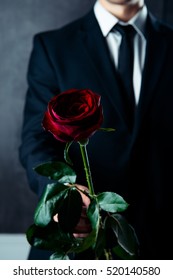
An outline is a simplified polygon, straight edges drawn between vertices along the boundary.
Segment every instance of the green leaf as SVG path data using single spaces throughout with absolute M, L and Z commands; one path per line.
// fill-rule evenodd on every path
M 112 250 L 113 252 L 113 253 L 121 259 L 126 260 L 134 260 L 137 258 L 133 255 L 131 255 L 126 252 L 120 245 L 115 246 Z
M 129 254 L 132 255 L 137 255 L 138 253 L 139 248 L 139 244 L 135 231 L 131 225 L 129 225 L 125 218 L 122 215 L 118 214 L 113 214 L 113 215 L 109 217 L 109 221 L 112 228 L 117 237 L 118 244 Z
M 66 145 L 64 151 L 64 158 L 67 163 L 71 165 L 73 165 L 73 164 L 69 156 L 69 149 L 73 142 L 74 141 L 66 143 Z
M 50 162 L 43 163 L 35 167 L 34 170 L 40 175 L 48 177 L 49 179 L 56 180 L 61 183 L 69 183 L 74 184 L 76 181 L 76 174 L 75 172 L 70 166 L 63 162 L 54 161 L 50 161 Z
M 100 220 L 99 206 L 97 200 L 98 199 L 93 199 L 90 204 L 87 211 L 87 215 L 91 223 L 92 229 L 97 230 L 98 232 Z
M 98 259 L 103 255 L 104 251 L 104 250 L 106 247 L 106 239 L 105 230 L 102 228 L 100 228 L 98 234 L 95 246 L 94 248 L 95 250 L 96 259 Z
M 67 258 L 66 257 L 67 253 L 74 252 L 75 252 L 75 248 L 80 248 L 80 244 L 82 243 L 82 240 L 78 240 L 77 238 L 74 238 L 73 234 L 63 232 L 61 228 L 58 223 L 51 221 L 47 226 L 43 228 L 38 226 L 34 224 L 29 227 L 26 233 L 26 236 L 28 241 L 30 245 L 39 249 L 48 250 L 49 250 L 58 254 L 59 254 L 59 256 L 55 255 L 54 257 L 61 259 Z
M 53 215 L 57 213 L 62 203 L 62 202 L 66 195 L 69 189 L 69 186 L 67 186 L 57 183 L 53 183 L 47 185 L 45 190 L 35 210 L 34 219 L 35 224 L 39 226 L 43 227 L 49 224 L 49 223 L 52 219 Z
M 99 193 L 101 194 L 97 195 L 97 198 L 100 208 L 104 210 L 112 213 L 117 212 L 121 212 L 126 210 L 128 206 L 127 202 L 119 195 L 113 192 L 105 192 L 103 193 Z
M 110 250 L 118 244 L 117 237 L 112 228 L 110 216 L 106 216 L 106 217 L 103 222 L 103 224 L 105 232 L 106 240 L 106 244 L 105 248 L 109 250 Z
M 112 128 L 99 128 L 100 131 L 111 132 L 113 132 L 117 130 L 113 128 Z
M 62 231 L 59 226 L 58 223 L 52 222 L 50 222 L 47 226 L 43 228 L 38 226 L 34 224 L 30 226 L 26 233 L 26 236 L 28 241 L 30 245 L 40 249 L 62 252 L 63 254 L 68 251 L 71 247 L 73 243 L 73 240 L 75 243 L 75 239 L 70 235 L 63 232 Z
M 71 232 L 77 224 L 81 216 L 82 206 L 82 198 L 80 194 L 75 187 L 70 187 L 68 191 L 68 193 L 61 206 L 58 213 L 58 217 L 59 223 L 64 232 Z
M 93 247 L 95 244 L 98 234 L 100 222 L 99 207 L 96 199 L 93 199 L 88 208 L 87 215 L 90 221 L 92 228 L 92 230 L 90 234 L 85 238 L 84 238 L 81 243 L 81 239 L 77 238 L 75 239 L 80 242 L 80 246 L 76 247 L 74 250 L 74 252 L 80 252 L 84 251 L 90 247 Z
M 64 254 L 64 252 L 55 252 L 55 253 L 51 255 L 49 259 L 52 260 L 69 260 L 69 259 L 68 255 Z

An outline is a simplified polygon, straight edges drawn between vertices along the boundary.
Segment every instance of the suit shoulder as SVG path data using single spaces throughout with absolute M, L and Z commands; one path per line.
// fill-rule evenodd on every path
M 162 21 L 160 20 L 158 20 L 158 27 L 160 31 L 166 35 L 171 36 L 173 36 L 173 25 L 170 24 Z
M 80 29 L 84 22 L 87 15 L 83 16 L 57 29 L 44 31 L 36 34 L 35 35 L 34 37 L 38 38 L 38 37 L 42 39 L 47 41 L 48 40 L 53 40 L 57 38 L 58 36 L 59 40 L 61 37 L 63 40 L 64 36 L 65 38 L 73 36 Z

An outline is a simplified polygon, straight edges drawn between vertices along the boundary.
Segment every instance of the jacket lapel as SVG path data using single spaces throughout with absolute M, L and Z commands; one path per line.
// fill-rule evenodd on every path
M 111 60 L 109 51 L 105 40 L 96 19 L 93 11 L 85 16 L 79 35 L 79 39 L 80 38 L 85 50 L 88 57 L 88 63 L 92 63 L 93 73 L 98 80 L 99 80 L 101 93 L 107 95 L 114 107 L 122 121 L 128 125 L 126 110 L 123 99 L 123 91 L 120 84 L 119 80 L 118 75 L 113 64 Z M 135 121 L 133 129 L 133 134 L 134 138 L 140 128 L 141 124 L 146 113 L 156 92 L 155 89 L 159 80 L 163 67 L 163 63 L 165 58 L 167 47 L 167 43 L 163 38 L 162 40 L 161 32 L 159 29 L 159 24 L 153 16 L 149 14 L 147 22 L 147 41 L 146 56 L 141 87 L 140 99 L 137 108 L 135 115 Z
M 109 51 L 106 42 L 105 38 L 103 36 L 94 14 L 92 10 L 85 18 L 83 23 L 83 27 L 79 35 L 81 39 L 85 49 L 88 56 L 88 63 L 91 62 L 93 70 L 97 78 L 99 79 L 100 87 L 102 94 L 106 94 L 110 100 L 117 112 L 120 118 L 124 120 L 126 119 L 125 111 L 123 107 L 123 102 L 118 75 L 113 64 L 111 60 Z
M 140 127 L 141 123 L 153 99 L 155 94 L 157 94 L 156 90 L 155 90 L 158 83 L 160 79 L 163 68 L 166 53 L 168 44 L 164 39 L 162 35 L 161 31 L 159 31 L 159 24 L 155 18 L 151 15 L 148 16 L 147 29 L 147 41 L 146 56 L 141 87 L 140 99 L 136 113 L 135 126 L 136 132 Z

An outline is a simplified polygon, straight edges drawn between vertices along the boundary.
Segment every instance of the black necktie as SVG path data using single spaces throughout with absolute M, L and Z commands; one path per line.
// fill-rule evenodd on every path
M 119 51 L 118 66 L 118 71 L 120 75 L 120 78 L 122 82 L 129 100 L 130 106 L 132 106 L 134 111 L 135 103 L 134 93 L 133 86 L 133 70 L 134 52 L 133 41 L 135 33 L 135 30 L 132 25 L 124 25 L 116 24 L 114 28 L 121 34 L 122 38 L 120 47 Z

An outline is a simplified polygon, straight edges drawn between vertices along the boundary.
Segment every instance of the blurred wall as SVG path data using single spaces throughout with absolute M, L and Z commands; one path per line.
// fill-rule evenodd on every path
M 23 233 L 32 222 L 33 212 L 37 202 L 36 196 L 30 190 L 27 181 L 25 173 L 19 162 L 18 155 L 18 148 L 20 144 L 20 137 L 22 121 L 22 116 L 26 90 L 27 89 L 26 74 L 29 56 L 31 51 L 33 35 L 38 32 L 51 29 L 57 28 L 79 17 L 87 12 L 92 6 L 95 0 L 65 0 L 0 0 L 0 233 Z M 146 2 L 156 16 L 173 24 L 173 4 L 171 0 L 148 0 Z

